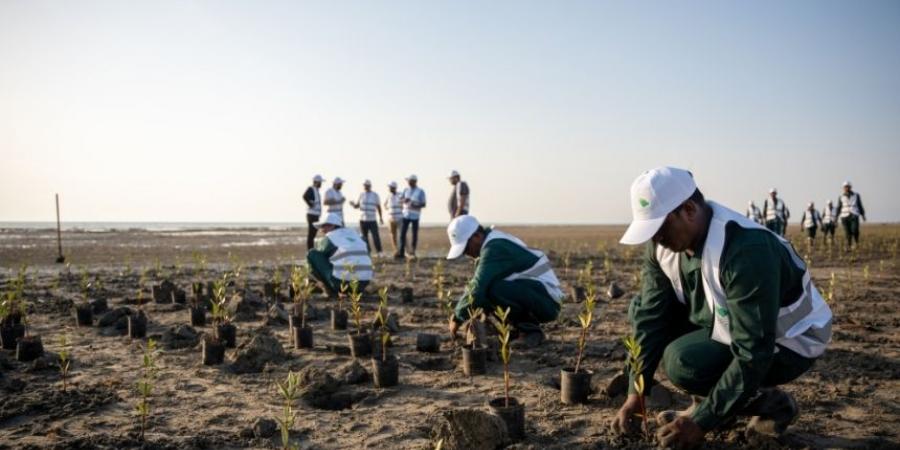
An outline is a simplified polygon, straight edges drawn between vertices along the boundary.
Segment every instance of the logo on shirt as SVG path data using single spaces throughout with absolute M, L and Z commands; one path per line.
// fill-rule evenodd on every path
M 723 307 L 717 305 L 716 308 L 716 313 L 718 316 L 723 318 L 728 317 L 729 313 L 727 309 Z

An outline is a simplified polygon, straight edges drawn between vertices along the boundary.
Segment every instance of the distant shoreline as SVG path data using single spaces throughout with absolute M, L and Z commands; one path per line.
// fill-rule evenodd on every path
M 209 231 L 277 231 L 306 230 L 306 224 L 294 222 L 67 222 L 62 222 L 62 231 L 73 232 L 113 232 L 136 231 L 159 232 Z M 56 222 L 7 221 L 0 223 L 0 232 L 16 231 L 21 232 L 41 232 L 51 230 L 56 231 Z M 505 227 L 625 227 L 626 223 L 488 223 L 493 225 Z M 428 222 L 421 225 L 426 228 L 445 227 L 446 223 Z M 357 223 L 352 221 L 351 226 Z

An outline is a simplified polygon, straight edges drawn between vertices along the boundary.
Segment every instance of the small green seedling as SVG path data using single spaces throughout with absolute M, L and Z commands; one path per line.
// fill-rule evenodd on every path
M 379 291 L 379 304 L 376 315 L 377 320 L 379 324 L 381 336 L 382 359 L 383 363 L 387 361 L 387 351 L 388 343 L 390 340 L 390 334 L 387 326 L 388 306 L 388 287 L 384 286 Z
M 582 328 L 578 343 L 578 353 L 574 372 L 578 374 L 583 357 L 588 332 L 592 321 L 594 308 L 596 303 L 597 295 L 595 287 L 592 282 L 586 289 L 586 298 L 584 302 L 584 309 L 579 315 L 579 320 Z
M 498 338 L 500 345 L 500 354 L 504 369 L 504 389 L 505 407 L 509 407 L 509 396 L 510 378 L 509 365 L 511 353 L 509 345 L 511 328 L 509 324 L 508 319 L 510 309 L 508 306 L 505 310 L 498 306 L 493 314 L 497 317 L 494 324 L 498 332 Z
M 626 362 L 626 366 L 634 382 L 634 387 L 639 399 L 639 406 L 640 410 L 639 417 L 641 418 L 643 430 L 645 437 L 649 437 L 649 431 L 648 420 L 644 396 L 645 392 L 645 384 L 643 374 L 643 365 L 641 352 L 642 350 L 641 346 L 633 335 L 624 337 L 623 341 L 628 354 Z
M 359 289 L 358 281 L 354 278 L 352 279 L 350 284 L 351 288 L 350 296 L 351 304 L 351 309 L 357 329 L 357 333 L 358 335 L 362 334 L 361 307 L 361 303 L 362 293 Z
M 66 335 L 61 335 L 59 342 L 60 347 L 59 354 L 59 366 L 62 384 L 62 392 L 66 393 L 67 389 L 69 372 L 71 363 L 70 358 L 70 345 Z
M 137 384 L 137 389 L 140 396 L 136 409 L 137 414 L 140 420 L 140 440 L 144 440 L 150 413 L 150 398 L 154 387 L 153 383 L 155 379 L 157 371 L 156 362 L 156 343 L 153 339 L 149 339 L 144 350 L 141 371 L 141 377 Z
M 211 312 L 213 323 L 218 325 L 219 324 L 228 323 L 230 320 L 230 314 L 227 308 L 227 289 L 229 277 L 229 273 L 225 273 L 222 277 L 213 282 L 213 290 L 212 294 L 213 298 Z
M 276 381 L 276 387 L 284 402 L 282 417 L 275 417 L 281 431 L 282 450 L 292 450 L 300 448 L 290 443 L 290 432 L 296 420 L 296 414 L 294 407 L 299 393 L 300 383 L 300 379 L 299 374 L 290 371 L 283 382 Z

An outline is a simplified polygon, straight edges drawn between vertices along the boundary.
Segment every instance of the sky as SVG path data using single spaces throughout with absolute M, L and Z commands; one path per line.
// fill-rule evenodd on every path
M 387 182 L 416 173 L 429 199 L 423 222 L 447 222 L 448 172 L 457 168 L 472 190 L 472 214 L 489 223 L 625 223 L 630 220 L 629 185 L 640 172 L 663 164 L 691 169 L 706 196 L 743 212 L 750 198 L 761 204 L 769 188 L 776 186 L 797 220 L 806 203 L 838 198 L 842 181 L 850 179 L 862 198 L 870 221 L 900 221 L 900 38 L 900 1 L 529 2 L 525 1 L 252 1 L 81 1 L 2 0 L 0 13 L 0 221 L 54 221 L 53 193 L 60 193 L 63 221 L 303 222 L 306 214 L 300 198 L 314 173 L 346 179 L 345 194 L 355 199 L 367 177 L 384 196 Z

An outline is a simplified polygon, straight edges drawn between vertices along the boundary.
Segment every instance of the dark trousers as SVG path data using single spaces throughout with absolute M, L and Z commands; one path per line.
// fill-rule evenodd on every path
M 417 246 L 419 225 L 419 219 L 411 219 L 403 218 L 401 229 L 400 247 L 398 251 L 398 255 L 403 255 L 407 246 L 407 232 L 410 227 L 412 228 L 412 234 L 411 253 L 415 254 Z
M 817 227 L 812 227 L 810 228 L 806 228 L 806 230 L 808 238 L 813 239 L 815 239 L 817 231 Z
M 859 236 L 859 217 L 855 215 L 851 214 L 851 215 L 840 219 L 843 227 L 847 242 L 848 248 L 854 241 L 858 246 Z
M 767 220 L 765 225 L 767 229 L 781 236 L 785 235 L 784 234 L 784 224 L 782 220 L 778 219 L 771 220 Z
M 360 228 L 363 239 L 366 243 L 369 252 L 371 253 L 371 247 L 369 244 L 369 234 L 371 233 L 373 242 L 377 253 L 382 253 L 382 247 L 379 233 L 378 224 L 376 221 L 360 221 Z
M 560 310 L 560 304 L 553 300 L 540 282 L 533 280 L 523 280 L 507 281 L 501 280 L 491 284 L 488 290 L 487 296 L 492 306 L 485 312 L 491 314 L 497 305 L 503 309 L 510 308 L 509 321 L 516 329 L 522 332 L 537 331 L 541 328 L 537 324 L 553 321 L 558 317 Z
M 317 234 L 317 230 L 314 224 L 318 222 L 320 216 L 318 215 L 307 214 L 307 224 L 308 228 L 307 237 L 307 251 L 312 250 L 315 244 L 315 238 Z

